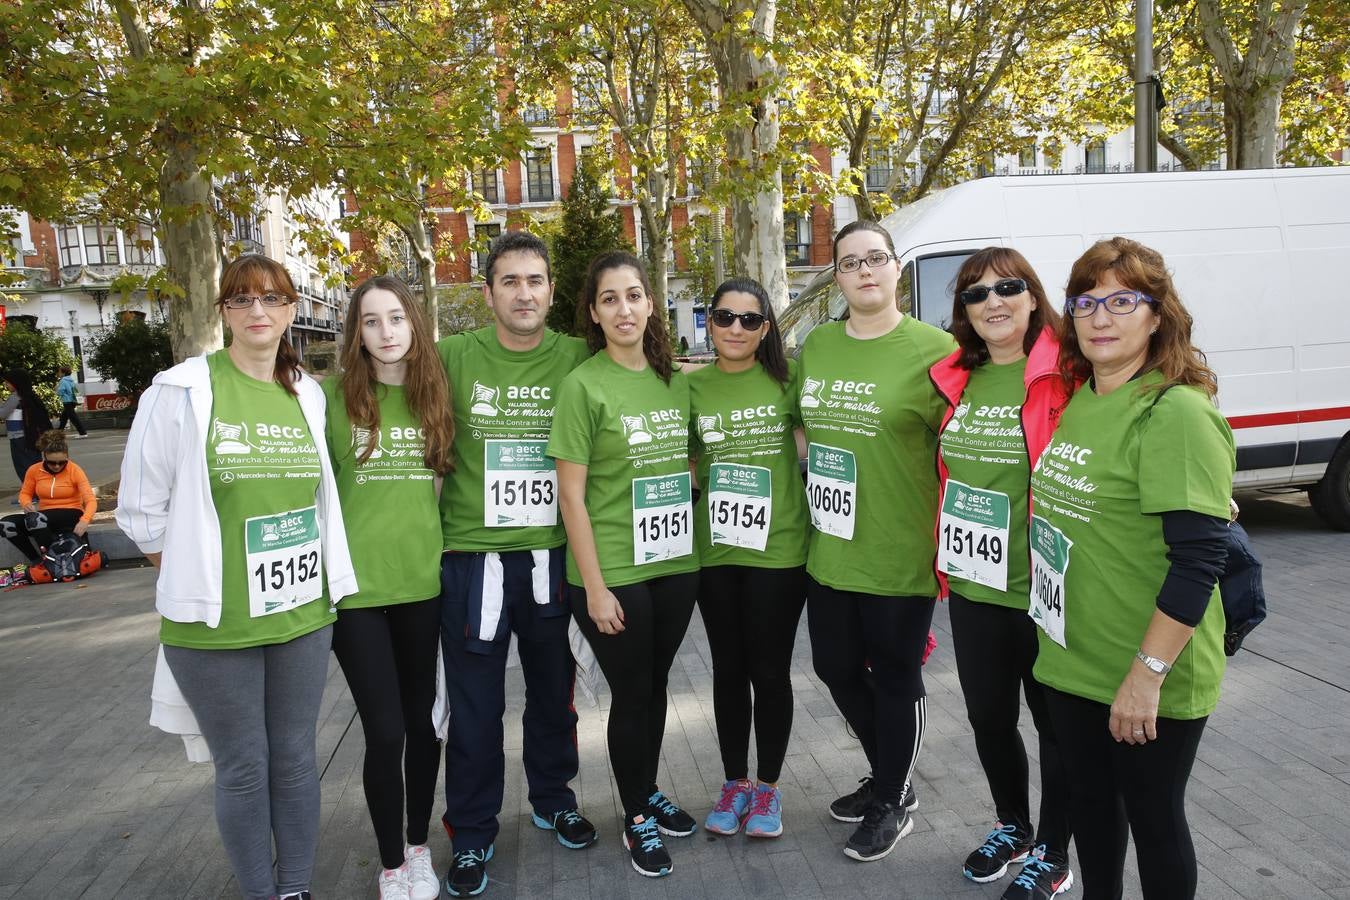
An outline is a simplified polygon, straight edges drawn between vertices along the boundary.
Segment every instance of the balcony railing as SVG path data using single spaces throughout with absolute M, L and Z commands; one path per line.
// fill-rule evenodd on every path
M 810 264 L 810 243 L 785 243 L 785 249 L 786 265 L 791 266 L 804 266 Z

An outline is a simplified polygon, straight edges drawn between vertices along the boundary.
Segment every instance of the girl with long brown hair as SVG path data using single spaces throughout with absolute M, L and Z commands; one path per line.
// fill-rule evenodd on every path
M 297 293 L 283 265 L 264 257 L 246 254 L 225 266 L 217 304 L 232 339 L 229 348 L 196 357 L 159 374 L 140 398 L 122 464 L 117 523 L 159 570 L 155 591 L 162 645 L 153 687 L 151 724 L 184 737 L 190 758 L 215 764 L 215 807 L 219 831 L 242 895 L 252 900 L 308 898 L 318 836 L 320 795 L 315 738 L 337 604 L 357 590 L 340 502 L 324 440 L 325 402 L 320 386 L 300 369 L 284 335 L 294 318 Z
M 382 864 L 378 882 L 381 900 L 430 900 L 439 895 L 439 884 L 426 843 L 440 754 L 432 719 L 440 616 L 440 550 L 438 481 L 451 470 L 450 450 L 454 429 L 447 380 L 419 303 L 402 280 L 384 274 L 366 280 L 352 294 L 345 323 L 341 373 L 323 384 L 329 402 L 327 434 L 361 591 L 345 600 L 334 629 L 333 648 L 353 694 L 365 735 L 364 788 Z M 407 811 L 406 842 L 404 832 L 405 795 Z

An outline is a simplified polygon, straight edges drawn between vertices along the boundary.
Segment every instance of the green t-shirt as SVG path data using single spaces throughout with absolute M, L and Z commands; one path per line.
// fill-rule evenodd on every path
M 1027 531 L 1030 465 L 1020 419 L 1025 390 L 1026 359 L 1003 365 L 985 363 L 972 371 L 960 402 L 939 439 L 941 453 L 948 470 L 948 482 L 938 529 L 939 569 L 948 575 L 951 590 L 970 600 L 1027 610 L 1030 582 Z
M 1052 629 L 1062 612 L 1063 648 L 1041 629 L 1034 677 L 1053 688 L 1105 704 L 1111 704 L 1148 627 L 1169 566 L 1160 513 L 1182 509 L 1227 519 L 1235 461 L 1234 441 L 1228 423 L 1202 392 L 1192 387 L 1172 387 L 1159 400 L 1156 391 L 1138 389 L 1162 381 L 1156 370 L 1101 397 L 1087 385 L 1074 394 L 1031 478 L 1034 518 L 1031 541 L 1034 587 L 1046 600 Z M 1225 662 L 1223 650 L 1224 614 L 1216 586 L 1201 623 L 1162 684 L 1158 715 L 1181 720 L 1208 716 L 1217 704 Z
M 224 349 L 207 356 L 213 402 L 205 452 L 213 504 L 219 521 L 222 549 L 222 609 L 218 628 L 200 622 L 161 621 L 160 641 L 167 645 L 201 649 L 236 649 L 286 642 L 327 625 L 336 619 L 328 601 L 316 501 L 321 469 L 315 438 L 310 432 L 298 401 L 274 381 L 259 381 L 239 372 Z
M 605 584 L 611 588 L 672 574 L 695 571 L 699 566 L 692 535 L 691 481 L 688 462 L 690 393 L 688 378 L 677 370 L 667 386 L 652 370 L 633 371 L 616 364 L 603 350 L 576 368 L 561 384 L 547 451 L 548 456 L 588 466 L 585 500 Z M 567 555 L 567 577 L 570 584 L 583 586 L 570 546 Z
M 743 372 L 728 374 L 711 364 L 688 375 L 691 403 L 691 453 L 697 460 L 697 479 L 702 491 L 694 512 L 695 535 L 702 566 L 733 565 L 766 568 L 787 568 L 805 563 L 808 521 L 793 430 L 796 425 L 796 360 L 790 362 L 788 384 L 780 385 L 758 364 Z M 713 519 L 709 517 L 711 497 Z
M 817 581 L 834 589 L 880 595 L 936 596 L 938 588 L 934 570 L 938 483 L 936 464 L 937 434 L 946 406 L 928 377 L 928 368 L 955 348 L 953 338 L 936 328 L 906 315 L 891 333 L 866 341 L 848 336 L 843 322 L 820 325 L 810 333 L 800 352 L 801 386 L 798 404 L 808 443 L 808 507 L 811 517 L 807 570 Z
M 342 600 L 342 609 L 384 606 L 427 599 L 439 595 L 441 542 L 434 473 L 424 465 L 425 437 L 416 418 L 407 406 L 403 386 L 376 385 L 376 396 L 380 411 L 378 436 L 374 450 L 364 464 L 357 462 L 370 436 L 370 430 L 350 423 L 339 377 L 327 378 L 322 386 L 327 397 L 327 441 L 343 508 L 349 549 L 361 591 Z
M 503 348 L 492 325 L 473 331 L 452 335 L 438 342 L 438 350 L 448 374 L 453 401 L 456 433 L 454 440 L 455 471 L 446 478 L 439 501 L 443 549 L 470 552 L 499 552 L 554 548 L 567 540 L 558 504 L 555 466 L 545 453 L 558 390 L 563 378 L 590 355 L 583 341 L 547 330 L 538 348 L 520 353 Z

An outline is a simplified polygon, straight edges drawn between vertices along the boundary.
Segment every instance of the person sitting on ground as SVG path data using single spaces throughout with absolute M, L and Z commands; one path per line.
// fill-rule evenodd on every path
M 48 430 L 36 442 L 43 459 L 27 470 L 20 493 L 20 503 L 24 513 L 7 516 L 2 521 L 13 524 L 13 532 L 7 527 L 4 534 L 30 562 L 38 561 L 44 548 L 48 547 L 57 534 L 72 532 L 78 537 L 84 537 L 97 509 L 97 501 L 88 478 L 82 468 L 69 459 L 66 434 L 59 430 Z M 42 513 L 41 525 L 30 527 L 31 513 Z

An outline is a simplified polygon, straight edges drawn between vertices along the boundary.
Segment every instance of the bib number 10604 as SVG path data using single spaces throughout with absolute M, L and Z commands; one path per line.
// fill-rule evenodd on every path
M 1030 535 L 1031 583 L 1029 615 L 1051 640 L 1066 648 L 1065 613 L 1068 600 L 1065 588 L 1065 578 L 1070 559 L 1072 543 L 1060 530 L 1041 517 L 1033 515 Z

